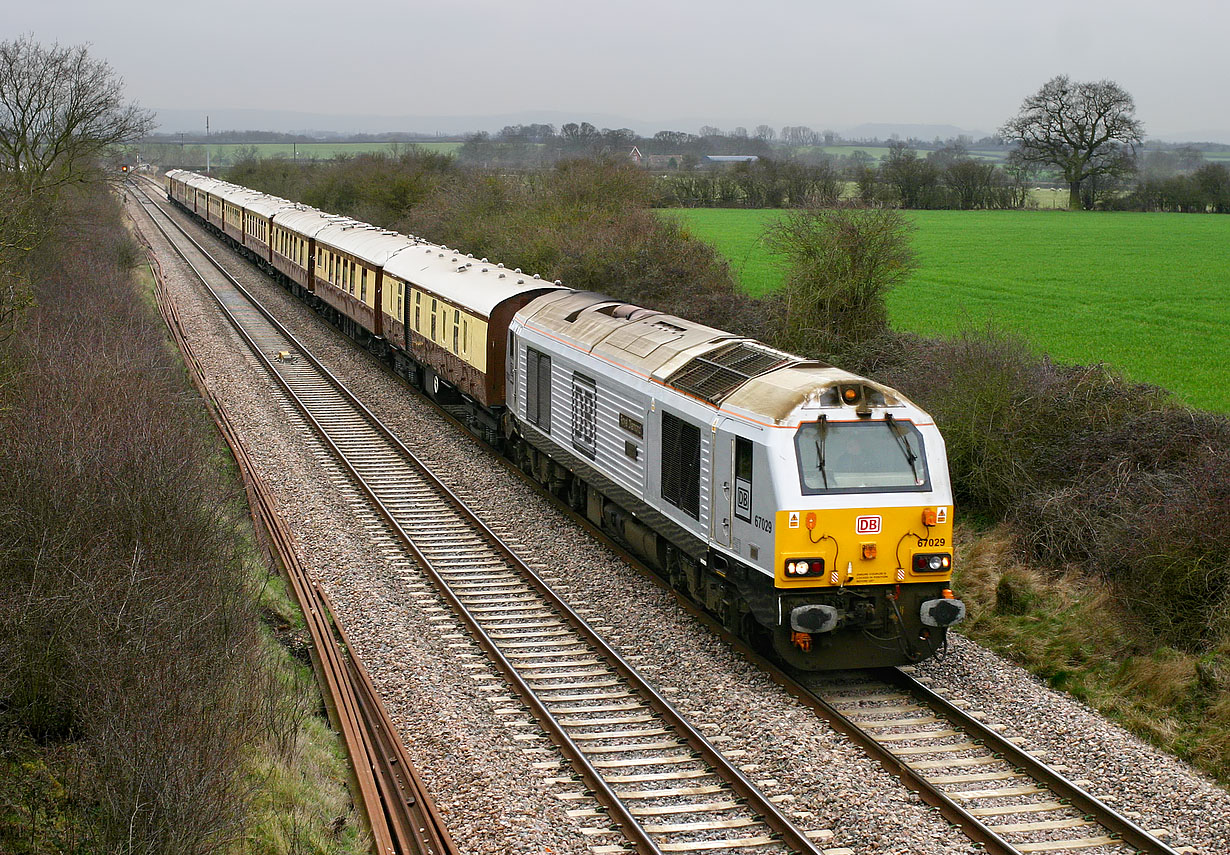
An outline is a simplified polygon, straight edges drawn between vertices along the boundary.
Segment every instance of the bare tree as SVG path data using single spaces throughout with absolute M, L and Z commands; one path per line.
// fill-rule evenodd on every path
M 1026 98 L 1019 114 L 1000 129 L 1001 136 L 1018 144 L 1013 157 L 1021 163 L 1054 167 L 1061 172 L 1070 189 L 1070 209 L 1079 209 L 1082 204 L 1081 186 L 1087 179 L 1098 176 L 1118 177 L 1134 170 L 1135 148 L 1142 142 L 1143 124 L 1134 117 L 1135 105 L 1132 96 L 1112 81 L 1074 83 L 1061 74 L 1044 84 L 1037 93 Z
M 939 170 L 930 160 L 919 158 L 916 150 L 899 140 L 892 140 L 889 145 L 889 150 L 879 170 L 881 180 L 896 191 L 897 201 L 905 208 L 931 207 L 934 201 L 935 190 L 939 180 Z
M 796 147 L 820 145 L 823 137 L 808 126 L 783 126 L 780 136 L 783 143 Z
M 28 35 L 0 43 L 0 168 L 28 196 L 54 192 L 65 185 L 88 180 L 93 162 L 115 145 L 131 142 L 148 133 L 154 126 L 153 115 L 124 100 L 123 82 L 105 61 L 92 59 L 85 44 L 73 47 L 44 46 Z
M 776 137 L 776 132 L 773 127 L 766 124 L 761 124 L 756 127 L 755 132 L 755 137 L 766 142 L 772 142 Z

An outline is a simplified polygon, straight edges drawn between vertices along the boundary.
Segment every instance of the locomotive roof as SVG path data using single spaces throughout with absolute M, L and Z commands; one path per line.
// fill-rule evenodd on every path
M 787 365 L 754 378 L 733 392 L 723 403 L 724 408 L 738 409 L 781 425 L 793 426 L 805 421 L 816 421 L 825 408 L 843 408 L 833 390 L 837 385 L 856 384 L 873 389 L 883 394 L 885 407 L 915 407 L 911 402 L 895 390 L 848 371 L 816 362 L 802 362 L 792 365 Z
M 519 295 L 542 291 L 559 290 L 563 293 L 573 293 L 570 289 L 482 260 L 478 260 L 445 247 L 415 239 L 413 247 L 390 258 L 385 268 L 388 274 L 432 292 L 455 304 L 469 308 L 487 318 L 502 302 Z
M 663 382 L 692 357 L 714 349 L 715 345 L 738 339 L 732 334 L 688 320 L 631 305 L 591 292 L 565 291 L 554 299 L 537 301 L 533 313 L 527 317 L 531 324 L 551 332 L 554 337 L 648 377 Z
M 831 391 L 837 384 L 859 384 L 882 392 L 887 406 L 903 406 L 909 403 L 896 391 L 844 370 L 779 351 L 759 342 L 678 317 L 627 304 L 590 292 L 564 291 L 558 297 L 541 299 L 528 308 L 527 322 L 560 340 L 718 408 L 740 410 L 752 418 L 786 426 L 818 419 L 820 407 L 841 406 Z

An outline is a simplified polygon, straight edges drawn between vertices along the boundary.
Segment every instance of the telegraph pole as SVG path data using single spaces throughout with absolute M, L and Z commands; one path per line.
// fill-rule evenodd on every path
M 208 175 L 210 171 L 210 152 L 209 135 L 210 131 L 209 126 L 209 117 L 207 114 L 206 119 L 206 153 L 207 157 L 206 174 Z

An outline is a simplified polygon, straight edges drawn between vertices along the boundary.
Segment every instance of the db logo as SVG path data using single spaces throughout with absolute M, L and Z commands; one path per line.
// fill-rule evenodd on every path
M 856 518 L 856 534 L 878 534 L 881 532 L 882 518 L 878 515 L 872 516 L 860 516 Z

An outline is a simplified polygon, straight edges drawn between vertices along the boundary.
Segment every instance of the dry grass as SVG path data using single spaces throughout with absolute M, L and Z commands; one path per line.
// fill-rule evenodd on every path
M 956 585 L 971 609 L 963 633 L 1017 662 L 1059 689 L 1067 691 L 1144 738 L 1202 768 L 1225 783 L 1230 783 L 1230 643 L 1200 654 L 1162 645 L 1111 584 L 1073 568 L 1065 572 L 1044 569 L 1021 558 L 1018 534 L 1006 524 L 979 534 L 964 524 L 958 527 L 959 564 Z

